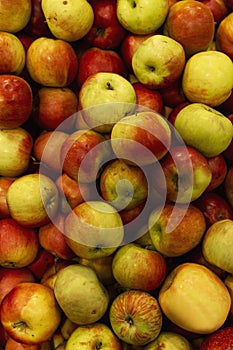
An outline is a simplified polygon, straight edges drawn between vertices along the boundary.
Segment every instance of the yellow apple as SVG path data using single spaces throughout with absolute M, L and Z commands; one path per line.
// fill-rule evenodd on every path
M 12 33 L 16 33 L 20 31 L 24 28 L 25 28 L 29 21 L 31 16 L 32 7 L 31 0 L 12 0 L 10 1 L 1 1 L 0 6 L 0 14 L 1 12 L 0 21 L 0 31 L 4 31 Z
M 18 75 L 22 72 L 25 65 L 26 57 L 25 50 L 23 45 L 19 38 L 15 35 L 7 32 L 1 31 L 0 34 L 0 50 L 1 54 L 0 71 L 1 74 L 13 74 Z

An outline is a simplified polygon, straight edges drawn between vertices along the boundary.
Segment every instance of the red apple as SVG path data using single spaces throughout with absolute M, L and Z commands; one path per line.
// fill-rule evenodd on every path
M 233 138 L 231 142 L 229 145 L 226 150 L 222 152 L 222 154 L 226 160 L 226 161 L 230 163 L 230 164 L 233 163 Z M 231 121 L 233 125 L 233 113 L 231 114 L 229 114 L 228 117 Z
M 91 2 L 94 13 L 94 21 L 92 26 L 88 33 L 84 38 L 90 45 L 94 47 L 98 47 L 104 49 L 114 49 L 119 46 L 125 36 L 126 36 L 127 32 L 122 26 L 118 20 L 116 13 L 116 0 L 95 0 Z
M 30 345 L 24 344 L 20 342 L 15 341 L 13 338 L 8 338 L 7 342 L 6 343 L 5 350 L 41 350 L 41 344 L 34 345 Z
M 108 49 L 103 49 L 96 47 L 91 47 L 83 52 L 79 59 L 79 69 L 77 75 L 77 81 L 78 87 L 81 87 L 87 78 L 91 75 L 98 72 L 109 72 L 116 73 L 124 77 L 127 77 L 127 69 L 123 60 L 119 54 L 115 51 Z M 110 0 L 103 0 L 108 1 Z
M 32 90 L 30 86 L 26 80 L 13 74 L 2 74 L 0 77 L 0 128 L 15 128 L 20 126 L 28 120 L 32 111 L 32 105 L 33 99 Z
M 28 265 L 28 267 L 32 272 L 38 281 L 39 280 L 40 280 L 47 269 L 53 266 L 55 257 L 53 257 L 55 256 L 41 247 L 40 248 L 36 257 L 32 263 Z
M 205 217 L 207 228 L 217 221 L 226 219 L 230 219 L 233 220 L 233 211 L 231 207 L 225 198 L 214 192 L 210 191 L 211 192 L 204 192 L 194 203 L 194 205 L 200 209 L 203 213 Z
M 183 107 L 187 106 L 190 102 L 186 101 L 185 101 L 183 102 L 182 102 L 176 105 L 170 112 L 168 116 L 168 120 L 172 125 L 173 126 L 174 126 L 176 117 L 179 112 Z
M 31 6 L 32 6 L 30 19 L 27 25 L 24 30 L 29 34 L 34 36 L 35 37 L 51 37 L 52 35 L 47 24 L 41 5 L 41 0 L 31 0 Z
M 179 1 L 173 5 L 170 9 L 164 25 L 165 34 L 170 37 L 179 42 L 184 48 L 187 56 L 189 57 L 195 53 L 206 50 L 212 42 L 214 37 L 215 29 L 215 23 L 213 14 L 209 7 L 203 3 L 198 1 L 192 0 L 187 1 Z
M 11 178 L 2 176 L 1 178 L 0 176 L 0 217 L 1 219 L 5 218 L 10 217 L 10 214 L 6 199 L 6 194 L 8 189 L 11 184 L 15 179 L 16 178 Z
M 0 31 L 4 31 L 12 33 L 17 33 L 23 29 L 24 29 L 30 19 L 32 7 L 31 2 L 31 0 L 13 0 L 9 3 L 4 1 L 1 5 Z
M 220 153 L 221 154 L 215 156 L 206 158 L 209 165 L 211 169 L 212 173 L 212 178 L 210 183 L 206 189 L 206 191 L 211 191 L 218 188 L 223 182 L 227 173 L 227 163 L 223 155 Z
M 226 175 L 224 183 L 224 192 L 228 201 L 233 209 L 233 165 L 231 166 L 230 166 Z
M 7 218 L 0 220 L 0 265 L 4 267 L 15 268 L 25 267 L 26 266 L 33 262 L 36 257 L 39 250 L 39 242 L 37 233 L 35 229 L 25 228 L 18 224 L 13 218 Z
M 223 327 L 206 337 L 200 347 L 200 350 L 215 350 L 213 349 L 224 350 L 231 349 L 233 346 L 233 326 L 228 326 L 230 327 Z
M 226 17 L 229 12 L 229 10 L 227 6 L 227 1 L 223 0 L 197 0 L 209 7 L 213 14 L 215 22 L 217 25 Z
M 155 90 L 150 89 L 145 86 L 141 83 L 140 82 L 139 82 L 132 83 L 136 93 L 136 102 L 139 106 L 139 110 L 141 105 L 142 106 L 150 109 L 161 114 L 163 113 L 163 108 L 164 104 L 162 96 L 160 92 Z
M 26 67 L 31 77 L 35 82 L 45 86 L 52 87 L 65 87 L 72 83 L 76 76 L 78 69 L 78 59 L 74 49 L 71 44 L 63 40 L 51 38 L 43 37 L 39 37 L 33 41 L 27 51 L 26 58 Z
M 184 93 L 182 88 L 182 84 L 181 79 L 178 79 L 177 81 L 165 88 L 159 90 L 160 93 L 162 97 L 164 105 L 169 107 L 174 108 L 177 106 L 182 104 L 183 103 L 187 103 L 187 100 Z
M 33 116 L 34 122 L 38 125 L 40 129 L 49 131 L 57 129 L 65 131 L 70 129 L 72 126 L 72 118 L 68 119 L 77 112 L 78 102 L 77 96 L 75 92 L 69 88 L 43 87 L 38 89 L 37 93 L 35 97 L 35 103 L 33 112 Z
M 227 16 L 223 18 L 218 27 L 216 31 L 216 49 L 226 54 L 232 59 L 233 59 L 233 51 L 232 47 L 233 37 L 233 28 L 232 30 L 233 24 L 233 14 L 231 11 Z
M 0 73 L 3 74 L 11 74 L 20 75 L 25 65 L 25 61 L 26 57 L 24 47 L 22 43 L 19 38 L 15 35 L 7 32 L 1 31 L 0 34 L 0 52 L 1 56 L 0 67 Z
M 6 294 L 15 286 L 19 283 L 24 282 L 33 282 L 35 281 L 35 277 L 28 267 L 16 268 L 1 267 L 0 270 L 0 303 L 1 303 Z

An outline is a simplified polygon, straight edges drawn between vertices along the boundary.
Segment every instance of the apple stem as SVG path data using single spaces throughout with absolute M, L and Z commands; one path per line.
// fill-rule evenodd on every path
M 108 90 L 114 90 L 114 89 L 109 81 L 108 83 L 107 81 L 106 85 Z
M 27 327 L 27 324 L 23 321 L 17 321 L 19 322 L 14 322 L 13 324 L 13 328 L 19 328 L 21 332 L 22 331 L 25 331 Z
M 96 344 L 96 350 L 100 350 L 102 347 L 102 342 L 98 342 L 100 343 Z

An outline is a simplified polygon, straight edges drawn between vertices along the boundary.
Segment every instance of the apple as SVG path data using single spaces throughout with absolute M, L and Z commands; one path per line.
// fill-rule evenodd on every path
M 26 67 L 31 78 L 35 82 L 41 85 L 49 87 L 66 87 L 73 82 L 76 76 L 78 69 L 78 59 L 74 49 L 69 43 L 63 40 L 45 37 L 39 37 L 34 40 L 29 47 L 26 54 Z
M 103 170 L 100 175 L 100 194 L 104 200 L 110 203 L 117 209 L 120 210 L 126 209 L 126 210 L 135 208 L 146 200 L 148 193 L 148 185 L 146 175 L 140 167 L 136 166 L 129 165 L 120 159 L 115 159 L 107 164 Z
M 7 192 L 7 202 L 11 216 L 15 220 L 21 225 L 27 227 L 38 227 L 49 222 L 55 215 L 57 211 L 59 197 L 57 188 L 54 182 L 47 176 L 37 173 L 30 173 L 32 174 L 27 174 L 16 179 L 10 186 Z
M 230 349 L 233 345 L 233 326 L 226 326 L 216 331 L 205 338 L 200 347 L 200 350 L 211 350 L 215 348 L 215 349 L 222 350 Z
M 146 291 L 132 289 L 120 293 L 119 295 L 115 297 L 110 306 L 109 315 L 110 324 L 114 332 L 118 337 L 120 339 L 126 343 L 134 345 L 144 346 L 155 339 L 160 333 L 162 326 L 162 318 L 163 318 L 159 303 L 156 298 Z
M 12 33 L 17 33 L 26 27 L 26 26 L 30 19 L 32 7 L 31 2 L 31 0 L 12 0 L 10 3 L 8 2 L 1 3 L 1 12 L 0 27 L 0 31 L 4 31 Z
M 4 128 L 0 129 L 0 149 L 2 150 L 1 154 L 0 163 L 0 175 L 6 177 L 17 177 L 22 175 L 29 169 L 31 152 L 33 145 L 33 140 L 30 134 L 24 128 L 18 127 L 11 129 L 6 129 Z
M 91 267 L 78 264 L 72 264 L 60 270 L 57 275 L 54 286 L 54 293 L 57 301 L 66 316 L 73 322 L 80 326 L 94 323 L 100 320 L 106 312 L 109 304 L 109 296 L 107 290 L 98 278 L 95 272 Z
M 91 47 L 84 51 L 81 55 L 79 59 L 79 67 L 77 75 L 77 84 L 80 89 L 85 81 L 89 76 L 98 72 L 104 72 L 115 73 L 126 78 L 128 74 L 126 66 L 123 60 L 117 51 L 110 49 L 104 49 L 97 47 Z M 109 0 L 101 0 L 104 2 L 111 1 Z
M 95 181 L 99 176 L 101 167 L 111 156 L 111 149 L 110 144 L 102 134 L 94 130 L 88 129 L 84 130 L 78 130 L 71 133 L 66 139 L 63 143 L 61 150 L 61 154 L 62 170 L 70 177 L 76 181 L 83 183 L 90 183 Z
M 68 266 L 72 263 L 72 261 L 63 259 L 59 260 L 54 259 L 54 260 L 53 264 L 46 269 L 43 274 L 39 280 L 40 283 L 54 290 L 54 287 L 57 275 L 60 270 Z
M 183 72 L 185 66 L 186 60 L 184 48 L 180 43 L 173 39 L 164 35 L 156 34 L 141 42 L 133 55 L 132 64 L 133 71 L 139 82 L 150 88 L 157 89 L 161 89 L 170 86 L 180 78 Z
M 5 295 L 7 295 L 9 291 L 19 283 L 24 282 L 35 282 L 35 277 L 28 267 L 26 265 L 25 267 L 17 268 L 1 267 L 0 270 L 0 305 Z
M 12 184 L 15 179 L 15 178 L 1 176 L 0 179 L 0 218 L 2 219 L 11 217 L 10 216 L 10 214 L 6 199 L 6 194 L 10 185 Z
M 136 243 L 132 242 L 120 247 L 115 253 L 113 258 L 112 265 L 112 269 L 113 275 L 116 281 L 123 287 L 127 289 L 138 289 L 146 291 L 150 291 L 154 290 L 159 287 L 162 283 L 166 275 L 166 261 L 162 254 L 154 250 L 150 250 L 142 247 Z
M 83 109 L 82 113 L 84 120 L 90 128 L 92 128 L 102 133 L 109 133 L 112 129 L 113 125 L 123 117 L 128 114 L 129 114 L 134 110 L 136 101 L 136 94 L 132 84 L 125 78 L 117 73 L 107 72 L 98 72 L 93 74 L 86 79 L 81 88 L 79 94 L 80 109 Z
M 231 274 L 227 274 L 226 278 L 225 276 L 224 282 L 227 287 L 231 297 L 231 300 L 233 300 L 233 275 Z M 233 319 L 233 304 L 232 302 L 230 312 L 228 317 L 230 320 L 231 322 Z
M 227 199 L 231 207 L 233 208 L 233 165 L 231 166 L 230 166 L 227 172 L 224 183 L 224 192 Z
M 39 250 L 37 255 L 33 262 L 27 266 L 33 274 L 38 282 L 40 280 L 47 269 L 49 269 L 54 263 L 55 258 L 54 255 L 44 249 L 40 246 L 39 245 Z
M 233 164 L 233 138 L 231 142 L 229 145 L 226 149 L 226 150 L 222 152 L 222 154 L 227 163 L 232 164 Z M 230 120 L 233 125 L 233 113 L 227 116 Z
M 136 81 L 133 85 L 136 95 L 136 102 L 138 106 L 139 104 L 139 110 L 141 106 L 142 106 L 149 109 L 154 111 L 160 114 L 163 114 L 163 110 L 164 104 L 163 98 L 160 92 L 155 90 L 150 89 L 145 86 L 141 83 Z
M 139 229 L 139 227 L 143 227 L 147 219 L 146 218 L 146 214 L 144 217 L 145 212 L 144 212 L 146 205 L 146 199 L 145 201 L 135 207 L 136 208 L 130 209 L 124 209 L 119 211 L 124 227 L 125 231 L 125 237 L 129 235 L 130 233 L 130 238 L 132 233 L 135 238 L 135 232 L 136 234 Z M 135 239 L 134 237 L 134 239 L 130 239 L 130 241 L 136 240 Z
M 55 256 L 55 257 L 67 260 L 72 260 L 75 256 L 74 252 L 69 248 L 65 240 L 64 231 L 64 225 L 65 217 L 61 215 L 57 215 L 53 222 L 49 222 L 48 224 L 43 225 L 38 228 L 38 236 L 40 244 L 43 248 L 47 250 Z
M 233 21 L 233 15 L 231 11 L 227 16 L 225 16 L 219 24 L 217 29 L 216 32 L 216 49 L 226 54 L 231 59 L 233 59 L 232 41 L 233 35 L 232 25 Z
M 233 63 L 229 56 L 222 52 L 215 50 L 207 50 L 205 51 L 199 52 L 193 55 L 187 60 L 182 77 L 182 88 L 187 99 L 191 102 L 195 102 L 205 104 L 212 107 L 215 107 L 221 104 L 230 96 L 233 85 Z M 215 84 L 216 80 L 218 81 L 218 85 Z
M 166 106 L 172 108 L 172 112 L 176 107 L 183 105 L 181 104 L 187 104 L 188 102 L 186 98 L 182 89 L 182 77 L 180 77 L 180 78 L 173 83 L 173 84 L 166 87 L 162 89 L 159 89 L 159 91 L 162 97 L 163 103 Z
M 171 132 L 170 127 L 165 118 L 157 113 L 149 110 L 150 111 L 145 110 L 125 117 L 118 121 L 113 127 L 111 133 L 111 142 L 112 148 L 117 158 L 123 158 L 127 164 L 136 164 L 139 166 L 143 166 L 155 163 L 158 160 L 162 159 L 167 153 L 171 143 Z
M 0 33 L 0 50 L 1 54 L 0 71 L 1 74 L 11 74 L 20 75 L 23 70 L 24 66 L 25 66 L 26 56 L 23 44 L 17 36 L 11 33 L 10 33 L 2 31 Z
M 20 126 L 24 124 L 29 118 L 31 114 L 32 110 L 32 106 L 33 98 L 32 91 L 31 87 L 26 80 L 13 74 L 2 74 L 0 77 L 0 128 L 15 128 Z
M 68 214 L 65 220 L 65 225 L 64 232 L 66 236 L 66 241 L 69 247 L 74 251 L 77 256 L 88 259 L 94 259 L 110 255 L 115 252 L 117 248 L 121 245 L 124 237 L 124 229 L 120 215 L 114 207 L 106 202 L 100 201 L 87 201 L 80 204 L 74 208 L 72 212 Z
M 33 112 L 33 117 L 36 124 L 40 129 L 49 131 L 58 129 L 60 130 L 66 131 L 70 129 L 72 125 L 72 118 L 70 118 L 71 124 L 67 119 L 77 112 L 78 104 L 78 100 L 77 96 L 74 91 L 69 88 L 43 87 L 39 88 L 35 97 L 35 104 Z
M 207 6 L 209 7 L 213 14 L 215 23 L 217 25 L 228 15 L 229 11 L 228 7 L 227 6 L 227 2 L 224 0 L 198 0 Z
M 92 47 L 96 47 L 109 50 L 117 48 L 121 43 L 124 38 L 127 34 L 127 30 L 122 26 L 118 20 L 116 12 L 116 0 L 93 0 L 91 4 L 94 14 L 94 20 L 93 24 L 91 28 L 85 37 L 84 40 L 88 42 Z
M 150 237 L 155 248 L 155 250 L 167 257 L 173 257 L 180 256 L 190 251 L 200 243 L 205 233 L 206 227 L 205 217 L 200 209 L 191 204 L 188 206 L 181 204 L 175 206 L 174 204 L 166 203 L 162 209 L 163 210 L 153 210 L 150 215 L 148 221 Z
M 81 39 L 88 33 L 92 26 L 94 21 L 94 13 L 93 9 L 91 5 L 88 1 L 84 0 L 76 1 L 64 1 L 59 3 L 55 0 L 42 0 L 41 2 L 42 10 L 48 26 L 50 30 L 54 37 L 61 39 L 68 42 L 73 42 Z M 83 15 L 85 12 L 85 16 Z
M 152 0 L 148 1 L 142 0 L 135 2 L 130 2 L 123 0 L 117 0 L 116 11 L 118 20 L 123 27 L 128 31 L 132 33 L 141 35 L 148 34 L 152 33 L 159 29 L 163 24 L 168 13 L 169 7 L 168 0 L 160 0 L 156 3 Z
M 180 334 L 174 332 L 168 331 L 161 331 L 157 338 L 153 341 L 144 347 L 144 350 L 157 350 L 161 349 L 161 347 L 165 350 L 192 350 L 192 346 L 190 341 L 187 338 Z
M 0 220 L 0 265 L 4 267 L 15 268 L 25 267 L 34 261 L 36 257 L 39 250 L 39 242 L 37 233 L 35 229 L 31 228 L 27 228 L 23 227 L 17 223 L 13 218 L 8 218 Z
M 77 327 L 72 333 L 68 339 L 66 346 L 66 350 L 73 350 L 77 348 L 81 350 L 87 349 L 87 347 L 93 347 L 99 349 L 99 347 L 104 350 L 122 350 L 122 343 L 113 332 L 109 326 L 101 322 L 100 322 L 89 325 L 86 325 Z
M 129 32 L 121 42 L 120 49 L 119 47 L 121 57 L 122 57 L 130 73 L 131 72 L 132 73 L 133 72 L 132 63 L 132 59 L 133 55 L 141 42 L 142 42 L 153 35 L 154 35 L 154 33 L 141 35 L 134 34 Z
M 55 297 L 53 291 L 49 288 L 39 283 L 33 282 L 23 282 L 18 284 L 6 295 L 1 304 L 1 308 L 0 315 L 3 326 L 10 337 L 19 342 L 31 345 L 38 344 L 50 339 L 60 323 L 61 319 L 61 311 L 58 305 Z
M 216 189 L 224 182 L 228 169 L 226 160 L 224 157 L 223 153 L 221 153 L 213 157 L 208 157 L 207 160 L 212 172 L 212 178 L 210 183 L 206 190 L 207 191 L 211 191 Z
M 6 343 L 5 350 L 41 350 L 41 344 L 30 345 L 21 343 L 21 342 L 16 341 L 12 338 L 8 338 L 8 339 Z
M 172 38 L 181 44 L 184 48 L 187 58 L 198 52 L 207 50 L 207 49 L 212 42 L 214 38 L 215 28 L 215 22 L 214 17 L 212 12 L 208 6 L 202 2 L 193 0 L 186 0 L 182 1 L 178 1 L 172 6 L 170 8 L 165 22 L 163 31 L 165 35 Z
M 166 317 L 174 323 L 185 330 L 199 334 L 208 334 L 215 331 L 222 326 L 227 318 L 231 304 L 230 296 L 227 288 L 222 280 L 213 272 L 208 268 L 200 264 L 188 262 L 182 263 L 175 267 L 166 278 L 159 292 L 158 300 L 161 308 Z
M 202 250 L 204 258 L 211 264 L 220 268 L 225 271 L 229 273 L 233 273 L 232 252 L 231 235 L 233 224 L 233 219 L 224 219 L 214 223 L 209 227 L 204 236 L 202 243 Z
M 208 157 L 213 157 L 223 152 L 228 147 L 232 140 L 233 128 L 231 121 L 219 111 L 203 103 L 190 103 L 179 111 L 176 117 L 174 125 L 175 128 L 185 143 L 195 148 L 205 156 Z M 209 126 L 211 123 L 211 129 Z
M 52 33 L 50 31 L 43 12 L 42 9 L 41 4 L 41 0 L 32 0 L 31 3 L 32 8 L 31 9 L 31 15 L 28 23 L 24 29 L 24 31 L 30 35 L 32 35 L 35 37 L 52 37 Z

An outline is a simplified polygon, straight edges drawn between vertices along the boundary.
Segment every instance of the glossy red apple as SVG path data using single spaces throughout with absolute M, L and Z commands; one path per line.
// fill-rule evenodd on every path
M 136 94 L 136 100 L 138 105 L 143 107 L 148 108 L 160 114 L 162 114 L 164 105 L 163 99 L 161 93 L 158 91 L 150 89 L 145 86 L 141 83 L 137 82 L 133 84 Z
M 114 49 L 118 47 L 128 32 L 122 26 L 118 20 L 116 13 L 116 0 L 92 0 L 91 3 L 94 13 L 94 21 L 92 26 L 88 33 L 84 38 L 90 45 L 94 47 L 98 47 L 104 49 Z
M 223 327 L 206 337 L 200 347 L 200 350 L 215 350 L 213 349 L 220 350 L 224 350 L 231 349 L 233 346 L 233 326 L 228 326 L 230 327 Z
M 206 189 L 206 191 L 211 191 L 218 188 L 223 182 L 227 173 L 228 168 L 227 167 L 227 163 L 223 155 L 224 154 L 219 153 L 221 154 L 215 156 L 206 158 L 209 165 L 211 169 L 212 173 L 212 178 L 210 183 Z
M 81 87 L 85 80 L 92 74 L 99 72 L 109 72 L 116 73 L 124 77 L 127 77 L 127 69 L 125 63 L 121 57 L 116 51 L 108 49 L 103 49 L 96 47 L 91 47 L 83 52 L 79 59 L 79 69 L 77 75 L 77 83 L 78 87 Z
M 165 88 L 159 90 L 160 94 L 161 93 L 164 105 L 169 107 L 174 108 L 177 106 L 187 102 L 187 100 L 184 94 L 182 87 L 181 79 L 178 79 L 177 81 Z
M 215 22 L 217 25 L 222 21 L 224 17 L 226 17 L 229 12 L 229 10 L 227 6 L 227 1 L 223 0 L 197 0 L 209 7 L 213 14 Z

